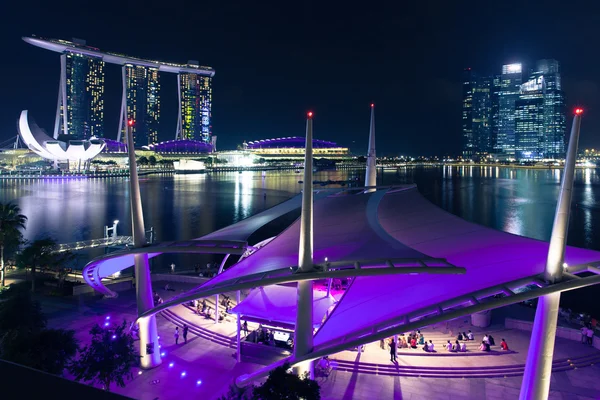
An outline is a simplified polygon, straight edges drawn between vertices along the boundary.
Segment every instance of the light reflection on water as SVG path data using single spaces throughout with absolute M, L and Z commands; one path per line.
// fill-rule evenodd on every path
M 444 209 L 471 221 L 516 234 L 544 240 L 549 239 L 560 182 L 561 170 L 538 170 L 501 167 L 412 167 L 378 171 L 378 183 L 385 185 L 397 183 L 415 183 L 427 198 Z M 146 228 L 154 227 L 157 241 L 165 241 L 196 238 L 273 206 L 300 192 L 302 175 L 292 171 L 266 172 L 254 172 L 142 177 L 140 183 Z M 131 234 L 127 178 L 106 179 L 0 181 L 0 202 L 16 201 L 29 218 L 25 235 L 28 240 L 50 236 L 63 243 L 102 237 L 103 227 L 115 219 L 120 219 L 119 234 Z M 600 185 L 600 178 L 595 169 L 579 169 L 576 174 L 568 244 L 600 250 L 599 235 L 594 228 L 600 223 L 600 209 L 595 202 Z M 315 180 L 345 180 L 356 177 L 363 179 L 364 170 L 338 170 L 315 172 Z

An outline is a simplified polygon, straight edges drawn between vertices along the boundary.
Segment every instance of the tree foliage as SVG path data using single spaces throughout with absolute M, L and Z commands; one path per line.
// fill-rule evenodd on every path
M 86 346 L 80 351 L 79 358 L 69 366 L 69 371 L 74 375 L 76 380 L 100 384 L 105 390 L 109 390 L 112 383 L 116 383 L 120 387 L 125 387 L 125 378 L 132 378 L 132 368 L 139 358 L 135 350 L 133 337 L 127 331 L 127 324 L 124 320 L 123 323 L 112 328 L 104 328 L 97 324 L 89 331 L 92 336 L 90 345 Z
M 74 331 L 59 329 L 46 329 L 46 319 L 41 310 L 40 304 L 32 299 L 28 289 L 18 285 L 11 285 L 10 289 L 3 293 L 0 303 L 0 358 L 46 372 L 60 375 L 77 351 L 77 343 L 74 337 Z
M 148 157 L 148 163 L 153 166 L 157 164 L 157 158 L 153 155 L 152 155 Z
M 43 238 L 35 241 L 29 244 L 17 257 L 17 267 L 22 268 L 31 268 L 32 278 L 32 292 L 35 292 L 35 282 L 36 272 L 45 268 L 57 272 L 59 277 L 67 264 L 74 258 L 73 254 L 69 252 L 57 253 L 53 251 L 57 244 L 53 239 L 47 238 Z
M 267 380 L 261 385 L 254 388 L 253 395 L 253 399 L 270 400 L 278 400 L 282 399 L 293 400 L 298 400 L 302 399 L 309 400 L 320 400 L 320 387 L 316 381 L 310 379 L 306 376 L 301 377 L 292 373 L 288 372 L 290 365 L 287 363 L 271 371 Z
M 5 249 L 14 249 L 22 242 L 22 235 L 21 230 L 24 230 L 27 217 L 21 214 L 20 208 L 16 204 L 10 203 L 0 203 L 0 283 L 0 287 L 5 286 L 5 265 L 4 260 L 5 254 Z

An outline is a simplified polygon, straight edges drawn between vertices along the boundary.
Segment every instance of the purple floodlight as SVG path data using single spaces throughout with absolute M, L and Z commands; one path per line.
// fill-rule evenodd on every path
M 266 139 L 248 142 L 248 149 L 258 149 L 265 148 L 263 149 L 274 148 L 305 148 L 305 137 L 287 137 L 283 138 Z M 323 140 L 313 139 L 313 148 L 335 148 L 339 146 L 336 143 L 328 141 Z
M 213 147 L 212 144 L 195 140 L 183 139 L 185 140 L 168 141 L 155 144 L 148 146 L 149 149 L 162 154 L 186 154 L 209 153 L 213 151 Z

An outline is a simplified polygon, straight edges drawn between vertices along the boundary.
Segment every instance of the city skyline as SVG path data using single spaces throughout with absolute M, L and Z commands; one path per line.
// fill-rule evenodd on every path
M 82 37 L 95 46 L 138 56 L 183 62 L 190 58 L 212 65 L 218 73 L 214 82 L 212 126 L 221 148 L 234 148 L 243 141 L 303 134 L 296 126 L 306 110 L 312 109 L 323 138 L 349 146 L 353 151 L 366 153 L 365 132 L 368 128 L 368 116 L 360 117 L 371 102 L 377 103 L 382 155 L 413 154 L 458 154 L 461 150 L 461 72 L 466 65 L 478 71 L 496 71 L 497 66 L 518 61 L 526 63 L 550 57 L 560 60 L 568 111 L 581 104 L 588 110 L 581 146 L 600 148 L 600 139 L 596 134 L 600 121 L 593 111 L 597 103 L 598 81 L 594 67 L 597 57 L 589 50 L 599 43 L 590 30 L 596 18 L 589 8 L 550 7 L 543 12 L 544 18 L 528 18 L 538 8 L 531 4 L 519 5 L 520 13 L 513 13 L 507 3 L 500 10 L 482 1 L 472 4 L 399 7 L 373 7 L 364 12 L 332 5 L 313 7 L 230 5 L 193 6 L 183 16 L 174 5 L 151 2 L 147 7 L 120 6 L 122 12 L 114 15 L 108 12 L 109 8 L 37 5 L 37 12 L 31 17 L 23 4 L 9 4 L 3 16 L 9 19 L 1 27 L 5 53 L 19 55 L 1 66 L 0 77 L 6 95 L 0 101 L 4 111 L 0 117 L 0 136 L 5 140 L 15 135 L 15 122 L 21 109 L 30 109 L 42 127 L 48 129 L 54 123 L 58 66 L 53 54 L 28 47 L 19 37 L 34 34 L 61 38 Z M 176 76 L 161 76 L 161 120 L 159 141 L 171 139 L 178 113 Z M 105 136 L 112 138 L 118 130 L 121 83 L 118 70 L 105 68 Z M 196 26 L 202 26 L 201 35 L 194 34 Z M 575 40 L 586 35 L 593 39 L 583 41 Z M 494 24 L 484 15 L 494 15 Z M 69 22 L 64 24 L 53 23 L 58 19 Z M 132 27 L 125 32 L 119 26 Z
M 519 63 L 502 65 L 500 74 L 488 74 L 482 75 L 467 67 L 463 74 L 463 92 L 462 115 L 463 147 L 462 156 L 467 159 L 481 160 L 489 157 L 494 159 L 527 161 L 564 158 L 566 135 L 566 109 L 559 61 L 552 59 L 542 59 L 529 66 Z

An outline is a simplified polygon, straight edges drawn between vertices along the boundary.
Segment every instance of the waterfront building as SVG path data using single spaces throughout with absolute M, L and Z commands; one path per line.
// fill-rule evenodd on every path
M 555 60 L 541 60 L 536 63 L 536 67 L 527 81 L 521 85 L 519 98 L 515 103 L 515 143 L 516 157 L 520 160 L 535 160 L 563 158 L 565 141 L 565 114 L 564 97 L 561 87 L 561 80 L 559 72 L 559 63 Z
M 197 140 L 209 143 L 212 134 L 211 130 L 212 94 L 212 77 L 195 73 L 180 73 L 178 77 L 180 100 L 180 126 L 179 124 L 180 139 L 186 139 Z M 197 62 L 189 61 L 188 65 L 197 65 Z
M 298 137 L 286 137 L 284 138 L 275 138 L 244 142 L 243 149 L 249 151 L 259 157 L 271 160 L 284 159 L 303 159 L 305 154 L 305 142 L 304 138 Z M 323 158 L 339 160 L 352 158 L 349 149 L 338 145 L 334 142 L 324 140 L 312 139 L 313 147 L 312 151 L 314 158 Z
M 104 61 L 100 57 L 72 51 L 65 50 L 61 55 L 61 73 L 59 95 L 54 133 L 55 140 L 60 135 L 68 135 L 70 139 L 81 140 L 104 136 Z M 83 40 L 77 40 L 73 43 L 84 50 L 87 46 Z
M 474 145 L 472 123 L 473 118 L 472 114 L 473 108 L 473 90 L 475 85 L 474 78 L 474 74 L 470 67 L 463 71 L 462 98 L 462 123 L 463 145 L 463 150 L 462 154 L 464 158 L 471 159 L 474 153 Z
M 202 66 L 196 61 L 190 61 L 186 64 L 180 64 L 139 58 L 100 50 L 86 45 L 85 41 L 78 40 L 70 41 L 32 37 L 23 37 L 24 41 L 32 45 L 56 52 L 61 53 L 61 78 L 54 134 L 55 139 L 61 134 L 71 134 L 76 138 L 103 137 L 104 105 L 104 63 L 120 65 L 122 69 L 122 84 L 123 89 L 117 137 L 117 142 L 123 142 L 122 137 L 128 122 L 132 121 L 135 138 L 135 146 L 147 146 L 158 142 L 157 134 L 160 115 L 159 80 L 159 72 L 177 73 L 179 108 L 178 118 L 176 126 L 175 139 L 192 139 L 209 143 L 212 130 L 211 122 L 212 104 L 212 82 L 215 72 L 211 67 Z
M 466 159 L 479 159 L 490 153 L 492 149 L 492 84 L 493 78 L 486 76 L 478 76 L 469 68 L 464 71 L 463 88 L 462 118 L 463 138 L 463 157 Z
M 498 106 L 496 150 L 500 153 L 509 158 L 514 158 L 515 154 L 515 103 L 518 99 L 520 94 L 520 86 L 522 82 L 522 65 L 519 63 L 502 65 L 502 72 L 498 84 L 497 98 Z
M 140 65 L 127 64 L 124 66 L 125 72 L 126 112 L 127 120 L 136 121 L 131 127 L 133 132 L 135 147 L 137 148 L 154 144 L 158 142 L 158 128 L 160 112 L 160 98 L 159 94 L 160 90 L 159 74 L 157 69 Z
M 470 159 L 479 159 L 491 153 L 497 158 L 508 160 L 531 160 L 563 158 L 565 149 L 565 106 L 564 95 L 562 91 L 559 64 L 555 59 L 538 60 L 525 82 L 523 78 L 523 68 L 521 63 L 502 65 L 502 74 L 493 76 L 476 76 L 470 69 L 466 69 L 463 81 L 463 100 L 462 123 L 464 143 L 462 157 Z

